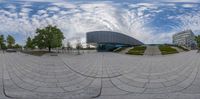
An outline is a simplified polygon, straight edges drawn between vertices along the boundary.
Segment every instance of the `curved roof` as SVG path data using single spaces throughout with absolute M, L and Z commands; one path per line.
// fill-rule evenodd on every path
M 134 45 L 140 45 L 144 44 L 140 41 L 134 38 L 121 33 L 109 31 L 94 31 L 90 32 L 87 32 L 86 37 L 87 35 L 86 39 L 87 37 L 87 43 L 110 43 L 119 44 Z

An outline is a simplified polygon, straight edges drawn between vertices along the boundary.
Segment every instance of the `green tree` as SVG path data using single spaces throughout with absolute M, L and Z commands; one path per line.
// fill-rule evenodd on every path
M 0 35 L 0 47 L 2 50 L 2 45 L 4 42 L 4 36 L 2 35 Z
M 4 35 L 0 35 L 0 49 L 4 49 L 5 45 L 4 43 L 5 39 L 4 41 Z
M 5 40 L 4 35 L 0 35 L 0 49 L 6 50 L 5 49 L 7 48 L 5 42 L 4 44 Z
M 35 47 L 33 41 L 30 37 L 28 37 L 26 43 L 25 48 L 27 48 L 34 49 Z
M 76 48 L 78 51 L 78 55 L 80 55 L 80 49 L 82 49 L 83 48 L 81 43 L 80 40 L 77 40 Z
M 21 49 L 23 47 L 21 45 L 17 44 L 15 44 L 14 48 Z
M 198 52 L 200 52 L 200 35 L 199 35 L 195 37 L 196 43 L 197 41 Z
M 61 47 L 62 45 L 62 41 L 64 38 L 64 36 L 60 29 L 59 30 L 56 26 L 48 25 L 48 26 L 42 29 L 38 29 L 36 30 L 36 34 L 37 34 L 33 40 L 33 42 L 37 45 L 35 46 L 39 46 L 37 47 L 41 49 L 44 48 L 48 48 L 50 53 L 51 49 L 52 48 Z
M 9 48 L 13 48 L 14 43 L 15 45 L 15 41 L 14 37 L 13 37 L 10 35 L 8 35 L 7 38 L 7 45 L 8 43 L 7 47 Z
M 2 35 L 0 35 L 0 44 L 2 44 L 4 40 L 4 36 Z

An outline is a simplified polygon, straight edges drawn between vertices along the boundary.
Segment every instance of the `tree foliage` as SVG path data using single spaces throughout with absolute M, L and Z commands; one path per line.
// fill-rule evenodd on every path
M 199 35 L 195 37 L 196 43 L 197 41 L 198 53 L 200 50 L 200 35 Z
M 1 46 L 4 42 L 4 35 L 0 35 L 0 44 Z
M 59 29 L 55 26 L 49 25 L 46 27 L 41 29 L 37 29 L 36 32 L 37 35 L 34 37 L 33 41 L 36 46 L 41 49 L 44 48 L 48 48 L 50 52 L 51 50 L 51 48 L 61 47 L 62 45 L 62 41 L 64 38 L 64 36 L 60 29 Z
M 21 45 L 17 44 L 15 44 L 14 48 L 21 49 L 23 47 Z
M 80 49 L 82 49 L 82 45 L 80 41 L 81 40 L 77 40 L 76 48 L 78 51 L 78 55 L 80 55 Z
M 34 49 L 35 46 L 34 45 L 33 40 L 29 37 L 28 36 L 25 47 L 26 48 Z
M 10 35 L 8 35 L 7 38 L 7 45 L 8 43 L 7 47 L 9 48 L 13 48 L 14 43 L 15 45 L 15 41 L 14 37 L 13 37 Z
M 2 49 L 6 49 L 6 46 L 4 42 L 5 41 L 4 36 L 5 35 L 0 35 L 0 48 Z

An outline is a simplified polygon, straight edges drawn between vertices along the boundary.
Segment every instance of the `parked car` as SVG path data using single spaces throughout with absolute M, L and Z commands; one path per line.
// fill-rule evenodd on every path
M 17 50 L 13 49 L 7 49 L 6 52 L 17 52 Z

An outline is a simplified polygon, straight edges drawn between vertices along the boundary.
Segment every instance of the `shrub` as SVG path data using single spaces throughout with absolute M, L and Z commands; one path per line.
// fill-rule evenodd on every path
M 137 46 L 129 50 L 126 54 L 137 55 L 143 55 L 146 49 L 146 46 Z
M 178 53 L 178 51 L 177 50 L 173 48 L 168 45 L 160 45 L 159 48 L 162 54 L 162 55 L 171 54 Z

